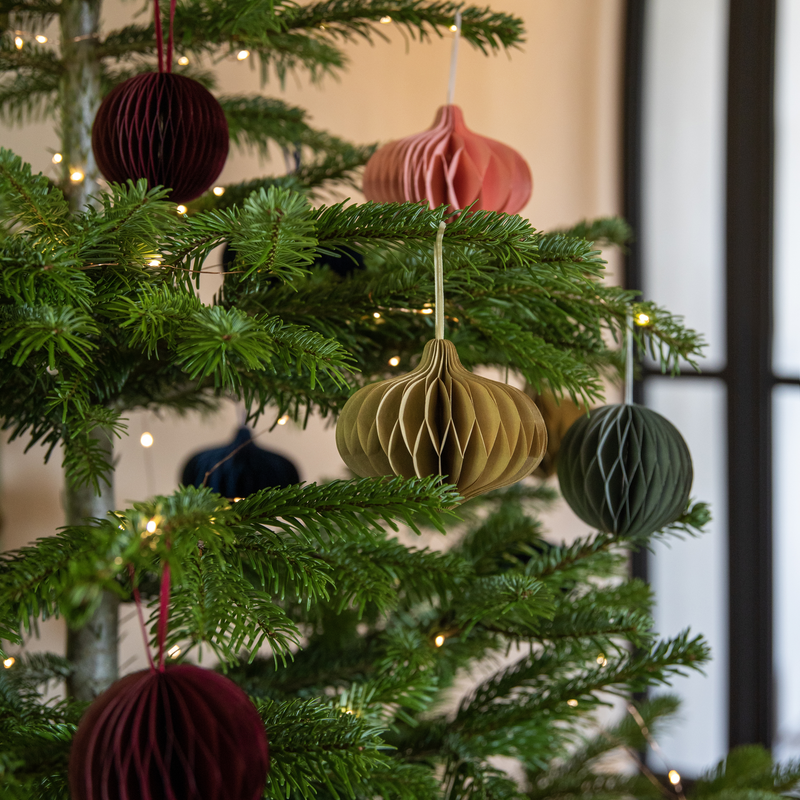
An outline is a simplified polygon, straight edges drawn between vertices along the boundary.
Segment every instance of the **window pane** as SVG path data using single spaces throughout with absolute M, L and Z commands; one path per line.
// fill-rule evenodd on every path
M 798 521 L 797 495 L 800 484 L 800 462 L 797 457 L 800 447 L 800 388 L 791 386 L 777 386 L 773 396 L 773 435 L 774 593 L 774 657 L 777 727 L 775 746 L 776 756 L 781 759 L 800 757 L 800 635 L 800 584 L 797 573 L 800 562 L 800 525 Z
M 682 697 L 680 720 L 658 739 L 669 769 L 675 768 L 682 774 L 693 777 L 716 763 L 727 751 L 727 636 L 726 415 L 726 392 L 723 382 L 713 379 L 669 378 L 649 378 L 645 385 L 647 405 L 667 417 L 682 433 L 691 451 L 694 468 L 693 498 L 711 503 L 713 520 L 706 536 L 681 540 L 673 539 L 656 546 L 650 561 L 651 582 L 656 594 L 655 629 L 662 636 L 672 636 L 687 628 L 704 636 L 711 646 L 713 659 L 704 669 L 706 675 L 691 672 L 688 677 L 675 679 L 672 691 Z M 661 769 L 660 759 L 652 758 L 651 763 Z
M 800 376 L 800 264 L 796 238 L 797 225 L 800 220 L 800 46 L 800 4 L 795 0 L 779 0 L 776 49 L 775 144 L 775 193 L 774 336 L 774 367 L 777 374 Z
M 709 343 L 703 365 L 709 370 L 724 367 L 724 182 L 727 7 L 725 0 L 654 0 L 647 5 L 645 52 L 643 190 L 643 230 L 636 233 L 642 237 L 645 296 L 684 316 L 687 324 L 703 333 Z

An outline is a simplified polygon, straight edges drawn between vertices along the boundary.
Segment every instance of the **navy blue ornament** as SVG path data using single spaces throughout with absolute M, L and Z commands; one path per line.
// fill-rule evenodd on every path
M 252 440 L 251 430 L 244 426 L 239 429 L 233 442 L 225 446 L 200 452 L 192 456 L 183 469 L 181 481 L 184 485 L 207 486 L 224 497 L 231 498 L 245 497 L 264 488 L 283 488 L 301 482 L 296 466 L 287 458 L 259 447 Z

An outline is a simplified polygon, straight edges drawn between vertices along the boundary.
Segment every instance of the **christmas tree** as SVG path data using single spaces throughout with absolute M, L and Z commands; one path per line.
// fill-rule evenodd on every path
M 521 217 L 408 203 L 314 205 L 312 191 L 332 181 L 353 181 L 373 150 L 310 128 L 301 111 L 264 97 L 230 98 L 221 102 L 234 145 L 301 147 L 304 165 L 287 177 L 259 179 L 206 194 L 177 211 L 169 190 L 139 181 L 100 187 L 91 147 L 91 127 L 102 98 L 131 75 L 154 69 L 159 35 L 153 22 L 98 35 L 99 0 L 0 3 L 1 112 L 22 122 L 44 104 L 58 103 L 64 172 L 58 185 L 35 173 L 9 150 L 0 150 L 1 322 L 0 413 L 7 431 L 61 451 L 68 488 L 66 528 L 0 559 L 0 642 L 18 643 L 40 618 L 62 613 L 71 624 L 66 656 L 21 656 L 0 674 L 0 779 L 7 797 L 66 798 L 70 746 L 86 704 L 117 679 L 117 605 L 143 595 L 151 641 L 181 661 L 209 657 L 251 696 L 269 739 L 271 766 L 265 792 L 269 797 L 522 797 L 611 796 L 648 789 L 625 778 L 596 779 L 593 762 L 608 747 L 641 747 L 642 727 L 623 724 L 565 761 L 603 698 L 665 683 L 678 671 L 699 668 L 709 655 L 702 639 L 687 634 L 660 642 L 651 631 L 649 587 L 624 577 L 627 553 L 655 537 L 697 532 L 708 518 L 704 504 L 690 504 L 678 520 L 660 531 L 623 536 L 601 531 L 564 547 L 548 545 L 535 515 L 552 497 L 546 486 L 526 482 L 460 506 L 458 492 L 439 478 L 365 478 L 264 490 L 234 502 L 203 487 L 188 487 L 117 510 L 113 492 L 113 440 L 125 433 L 125 413 L 138 407 L 180 411 L 211 408 L 230 397 L 244 402 L 249 419 L 338 415 L 354 388 L 388 376 L 390 358 L 412 365 L 433 333 L 433 247 L 441 221 L 448 222 L 443 251 L 448 335 L 467 367 L 492 367 L 521 376 L 530 386 L 593 403 L 602 398 L 604 378 L 619 372 L 619 342 L 636 295 L 604 282 L 600 246 L 623 244 L 629 233 L 617 219 L 582 223 L 572 230 L 542 233 Z M 247 50 L 280 74 L 297 67 L 323 71 L 342 64 L 341 41 L 376 36 L 375 22 L 387 16 L 413 36 L 424 37 L 449 29 L 460 9 L 465 40 L 485 51 L 513 47 L 524 35 L 521 19 L 451 2 L 339 0 L 297 5 L 281 0 L 183 0 L 175 9 L 174 30 L 181 52 L 198 56 Z M 636 303 L 649 324 L 636 330 L 638 344 L 669 370 L 700 352 L 701 338 L 662 308 Z M 236 257 L 214 304 L 202 304 L 195 287 L 206 256 L 224 242 Z M 60 52 L 17 40 L 17 29 L 35 30 L 55 18 L 61 23 Z M 510 657 L 450 708 L 460 673 Z M 399 527 L 448 533 L 447 548 L 423 548 L 395 535 Z M 737 788 L 782 790 L 797 778 L 760 761 L 759 783 Z M 346 249 L 363 255 L 365 267 L 341 276 L 319 262 Z M 169 631 L 159 630 L 159 578 L 169 566 Z M 646 726 L 673 709 L 673 700 L 656 700 L 639 711 Z M 495 756 L 512 756 L 528 773 L 525 784 L 498 767 Z M 67 699 L 44 704 L 41 687 L 66 679 Z

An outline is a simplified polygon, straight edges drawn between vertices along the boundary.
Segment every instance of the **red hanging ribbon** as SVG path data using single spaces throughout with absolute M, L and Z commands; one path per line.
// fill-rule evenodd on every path
M 163 568 L 160 595 L 160 605 L 157 636 L 158 638 L 158 670 L 162 672 L 165 670 L 164 659 L 164 649 L 167 631 L 167 626 L 169 609 L 170 589 L 170 568 L 168 563 L 165 563 Z
M 163 34 L 160 10 L 159 0 L 154 0 L 154 15 L 156 43 L 158 58 L 158 69 L 159 73 L 163 73 L 165 64 Z M 170 0 L 170 9 L 168 39 L 166 53 L 166 72 L 172 72 L 173 48 L 173 26 L 177 0 Z
M 128 572 L 130 577 L 133 595 L 140 625 L 143 637 L 145 650 L 151 670 L 155 671 L 155 665 L 149 647 L 149 641 L 147 633 L 146 624 L 144 618 L 139 590 L 135 582 L 135 574 L 133 565 L 128 564 Z

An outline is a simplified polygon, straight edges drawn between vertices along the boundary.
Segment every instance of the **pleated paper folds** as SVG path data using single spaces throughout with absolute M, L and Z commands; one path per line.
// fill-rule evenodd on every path
M 449 482 L 455 484 L 465 499 L 517 482 L 535 470 L 546 449 L 546 434 L 543 420 L 534 402 L 519 389 L 472 374 L 462 366 L 453 342 L 436 338 L 426 344 L 418 367 L 408 374 L 361 388 L 348 400 L 337 423 L 336 438 L 340 455 L 351 470 L 361 477 L 399 475 L 407 478 L 441 475 Z
M 465 125 L 461 109 L 455 105 L 446 105 L 439 108 L 434 124 L 430 129 L 422 133 L 391 142 L 379 149 L 369 160 L 364 174 L 363 191 L 368 200 L 383 202 L 427 201 L 432 209 L 447 203 L 454 209 L 463 209 L 478 200 L 474 208 L 515 214 L 525 206 L 532 194 L 532 179 L 530 170 L 523 157 L 509 146 L 470 131 Z

